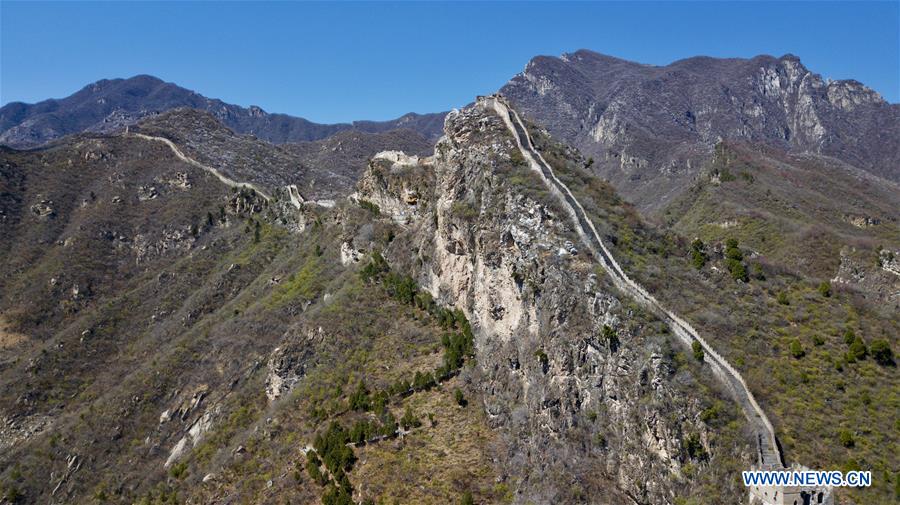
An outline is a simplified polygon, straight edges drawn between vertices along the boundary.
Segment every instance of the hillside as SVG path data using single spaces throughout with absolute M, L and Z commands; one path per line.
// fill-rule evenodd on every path
M 723 487 L 724 476 L 751 463 L 754 452 L 742 416 L 710 372 L 699 364 L 679 360 L 678 344 L 668 339 L 655 318 L 618 293 L 589 257 L 577 253 L 577 237 L 535 178 L 519 165 L 511 135 L 492 111 L 478 104 L 449 119 L 435 157 L 417 160 L 394 154 L 379 155 L 369 164 L 353 199 L 340 199 L 334 207 L 291 205 L 279 187 L 267 186 L 269 201 L 249 188 L 230 188 L 207 169 L 178 157 L 167 144 L 135 135 L 79 135 L 36 151 L 3 151 L 3 264 L 0 306 L 5 341 L 0 356 L 3 461 L 0 483 L 8 500 L 25 503 L 315 502 L 382 500 L 421 503 L 451 503 L 471 495 L 477 503 L 580 502 L 587 498 L 678 503 L 693 497 L 741 497 L 737 483 Z
M 132 136 L 79 136 L 41 151 L 3 151 L 3 260 L 2 311 L 4 339 L 0 357 L 3 462 L 2 495 L 13 502 L 135 503 L 292 500 L 308 502 L 327 492 L 308 476 L 305 451 L 332 420 L 351 425 L 371 418 L 376 426 L 401 422 L 408 408 L 418 428 L 408 435 L 388 437 L 376 451 L 360 449 L 356 468 L 368 475 L 384 471 L 384 462 L 412 454 L 430 454 L 428 466 L 410 470 L 386 491 L 399 498 L 416 495 L 421 485 L 437 480 L 428 499 L 437 504 L 468 491 L 492 497 L 496 471 L 486 453 L 496 443 L 478 406 L 478 394 L 458 378 L 389 396 L 389 406 L 347 411 L 346 402 L 362 380 L 373 393 L 440 364 L 445 324 L 403 304 L 377 283 L 362 281 L 357 263 L 342 264 L 342 241 L 351 241 L 363 252 L 385 247 L 392 227 L 355 205 L 329 210 L 310 205 L 299 209 L 265 201 L 251 191 L 230 189 L 207 172 L 177 158 L 165 144 Z M 453 397 L 458 388 L 470 407 L 462 408 Z
M 634 207 L 618 198 L 613 187 L 591 174 L 589 161 L 571 149 L 555 144 L 543 129 L 531 127 L 539 150 L 580 201 L 624 271 L 708 338 L 713 347 L 738 369 L 771 419 L 786 460 L 820 468 L 869 469 L 877 477 L 872 489 L 839 491 L 839 503 L 890 503 L 896 497 L 898 436 L 895 413 L 900 407 L 900 378 L 893 355 L 898 347 L 900 296 L 896 260 L 900 253 L 899 226 L 890 203 L 897 195 L 870 174 L 849 172 L 839 163 L 825 166 L 820 158 L 793 157 L 769 151 L 767 156 L 737 145 L 719 145 L 717 161 L 705 168 L 706 178 L 667 213 L 675 229 L 647 225 Z M 849 201 L 859 212 L 880 222 L 871 226 L 841 214 Z M 826 179 L 819 171 L 838 168 Z M 831 184 L 837 181 L 847 183 L 838 190 Z M 891 349 L 875 356 L 871 349 Z
M 554 117 L 543 128 L 521 97 L 493 95 L 447 114 L 436 145 L 414 130 L 339 131 L 321 140 L 277 144 L 232 129 L 214 113 L 186 106 L 148 115 L 125 128 L 75 133 L 27 150 L 0 149 L 0 503 L 612 503 L 688 505 L 743 502 L 747 494 L 737 475 L 752 466 L 872 470 L 876 484 L 867 489 L 820 490 L 841 504 L 893 504 L 900 482 L 896 417 L 900 385 L 894 353 L 900 348 L 900 222 L 897 183 L 873 159 L 890 156 L 891 142 L 874 152 L 862 137 L 852 150 L 845 132 L 813 145 L 809 137 L 769 138 L 779 113 L 731 140 L 659 128 L 627 146 L 675 156 L 690 152 L 690 174 L 656 176 L 650 166 L 635 166 L 642 199 L 634 206 L 607 177 L 611 161 L 556 140 L 554 129 L 574 129 L 573 117 Z M 847 82 L 827 86 L 841 121 L 860 124 L 894 107 Z M 580 52 L 528 66 L 588 66 L 625 84 L 656 69 Z M 711 73 L 736 79 L 755 64 L 791 67 L 793 58 L 751 60 L 686 60 L 665 71 Z M 522 77 L 554 100 L 555 82 Z M 733 111 L 706 123 L 726 131 Z M 641 118 L 641 100 L 620 105 Z

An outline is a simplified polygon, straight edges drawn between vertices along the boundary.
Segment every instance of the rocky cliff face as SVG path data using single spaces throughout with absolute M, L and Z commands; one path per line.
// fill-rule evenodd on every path
M 829 81 L 805 68 L 796 56 L 759 56 L 748 60 L 699 57 L 681 60 L 664 67 L 642 65 L 583 50 L 558 57 L 536 57 L 501 90 L 518 108 L 549 129 L 551 133 L 593 157 L 597 173 L 610 180 L 627 197 L 646 209 L 657 209 L 684 189 L 721 139 L 744 140 L 794 151 L 834 156 L 884 178 L 900 181 L 900 105 L 886 103 L 877 93 L 856 81 Z
M 361 180 L 359 197 L 374 202 L 410 227 L 409 233 L 399 237 L 390 251 L 392 259 L 418 272 L 419 280 L 436 298 L 463 309 L 476 330 L 477 367 L 469 379 L 482 391 L 490 425 L 504 433 L 509 449 L 501 457 L 516 488 L 516 503 L 578 503 L 583 501 L 626 503 L 672 503 L 686 481 L 701 485 L 702 477 L 684 472 L 692 464 L 716 466 L 715 461 L 750 460 L 749 440 L 727 448 L 720 445 L 700 416 L 712 393 L 700 393 L 696 383 L 708 380 L 673 363 L 673 351 L 658 324 L 617 293 L 586 252 L 579 251 L 572 225 L 525 166 L 499 116 L 481 103 L 449 115 L 434 156 L 413 165 L 396 155 L 391 169 L 375 162 Z M 429 181 L 429 188 L 416 187 L 420 199 L 412 203 L 406 195 L 413 181 Z M 719 495 L 735 499 L 740 490 L 720 486 Z M 385 171 L 395 176 L 386 183 Z M 698 455 L 711 453 L 711 461 Z M 418 254 L 409 260 L 410 250 Z

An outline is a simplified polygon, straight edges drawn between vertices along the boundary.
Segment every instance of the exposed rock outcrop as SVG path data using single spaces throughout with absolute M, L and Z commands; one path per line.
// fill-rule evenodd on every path
M 419 201 L 430 201 L 432 212 L 412 214 L 412 243 L 400 242 L 392 258 L 401 262 L 410 249 L 418 251 L 419 281 L 434 296 L 465 311 L 476 332 L 476 367 L 473 380 L 482 390 L 490 423 L 506 434 L 510 450 L 502 457 L 517 483 L 516 502 L 559 503 L 590 499 L 620 503 L 672 503 L 682 481 L 681 466 L 691 460 L 684 447 L 690 434 L 710 452 L 708 429 L 700 420 L 700 401 L 683 387 L 694 379 L 675 370 L 667 343 L 648 316 L 622 300 L 588 255 L 578 254 L 569 218 L 539 190 L 526 191 L 516 185 L 536 176 L 523 167 L 514 142 L 500 118 L 482 102 L 449 115 L 434 157 L 385 179 L 384 170 L 375 160 L 360 184 L 359 197 L 389 210 L 393 218 L 397 209 L 405 209 L 409 185 L 418 180 Z M 749 447 L 735 448 L 730 457 L 751 457 Z
M 595 160 L 594 171 L 612 182 L 627 199 L 647 210 L 657 210 L 688 187 L 712 153 L 713 146 L 722 140 L 745 141 L 796 152 L 830 155 L 889 180 L 900 180 L 898 149 L 900 134 L 900 105 L 887 103 L 879 94 L 856 81 L 830 81 L 807 69 L 796 56 L 760 56 L 750 59 L 689 58 L 663 66 L 644 65 L 582 50 L 559 57 L 539 56 L 530 61 L 523 72 L 512 78 L 501 90 L 519 110 L 546 127 L 556 137 L 576 147 Z

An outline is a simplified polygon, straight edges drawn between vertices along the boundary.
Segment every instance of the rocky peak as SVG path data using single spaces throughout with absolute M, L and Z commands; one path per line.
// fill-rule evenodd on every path
M 419 284 L 437 300 L 464 311 L 475 332 L 476 373 L 491 426 L 506 435 L 510 450 L 501 457 L 518 483 L 516 502 L 579 502 L 578 491 L 613 502 L 672 503 L 677 490 L 668 484 L 689 458 L 683 450 L 688 433 L 707 433 L 699 418 L 699 400 L 672 379 L 673 366 L 643 316 L 625 308 L 618 292 L 597 271 L 591 255 L 579 251 L 579 241 L 565 212 L 557 205 L 538 175 L 527 166 L 515 139 L 489 99 L 479 99 L 474 105 L 448 113 L 434 156 L 418 160 L 396 153 L 384 153 L 373 160 L 359 184 L 358 199 L 376 203 L 396 221 L 402 221 L 408 233 L 394 242 L 387 252 L 390 262 L 409 266 Z M 546 474 L 565 475 L 563 481 L 548 485 Z M 602 411 L 603 427 L 587 420 Z M 574 491 L 576 482 L 593 488 Z M 407 198 L 412 189 L 418 194 L 414 202 Z M 555 144 L 554 152 L 570 152 Z
M 723 140 L 740 140 L 798 153 L 833 156 L 889 180 L 900 180 L 900 130 L 900 106 L 887 104 L 876 92 L 855 81 L 829 81 L 806 68 L 794 54 L 777 57 L 762 55 L 751 59 L 695 57 L 660 66 L 644 65 L 582 50 L 559 57 L 541 56 L 531 60 L 523 72 L 509 81 L 501 91 L 520 111 L 549 129 L 550 133 L 595 159 L 594 170 L 645 210 L 653 211 L 683 192 L 710 157 L 716 144 Z

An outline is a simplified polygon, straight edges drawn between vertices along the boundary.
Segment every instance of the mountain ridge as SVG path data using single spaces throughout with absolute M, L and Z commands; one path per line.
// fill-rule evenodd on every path
M 750 59 L 698 57 L 683 59 L 664 66 L 644 65 L 584 50 L 558 56 L 536 56 L 500 90 L 517 108 L 557 137 L 595 159 L 594 171 L 611 182 L 628 198 L 645 211 L 657 212 L 692 183 L 703 165 L 710 161 L 714 146 L 722 140 L 743 140 L 780 148 L 792 152 L 831 156 L 890 180 L 900 181 L 900 104 L 888 104 L 878 93 L 855 80 L 828 81 L 806 68 L 795 55 L 788 54 L 778 58 L 764 54 Z
M 87 85 L 67 97 L 45 100 L 32 104 L 12 102 L 0 108 L 0 143 L 19 148 L 34 147 L 50 140 L 81 131 L 113 131 L 152 115 L 179 107 L 189 107 L 207 111 L 238 133 L 246 133 L 274 143 L 321 140 L 340 131 L 355 130 L 370 133 L 380 133 L 399 128 L 411 129 L 432 140 L 441 133 L 443 113 L 407 113 L 393 120 L 380 121 L 362 120 L 349 123 L 324 124 L 282 113 L 269 113 L 257 106 L 242 107 L 204 96 L 196 92 L 147 74 L 140 74 L 131 78 L 103 79 Z

